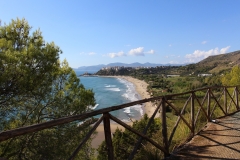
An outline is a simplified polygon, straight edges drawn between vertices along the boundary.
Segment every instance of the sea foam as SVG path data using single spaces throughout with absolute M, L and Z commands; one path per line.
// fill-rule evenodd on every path
M 134 84 L 124 79 L 118 78 L 118 80 L 122 83 L 124 83 L 127 88 L 126 92 L 121 96 L 125 97 L 130 102 L 136 101 L 141 99 L 141 98 L 137 92 L 136 92 Z M 132 116 L 133 114 L 134 109 L 136 113 L 136 111 L 139 112 L 143 117 L 143 112 L 142 105 L 135 105 L 130 107 L 124 108 L 124 112 L 128 114 L 130 116 Z
M 118 92 L 121 91 L 119 88 L 107 88 L 106 90 Z

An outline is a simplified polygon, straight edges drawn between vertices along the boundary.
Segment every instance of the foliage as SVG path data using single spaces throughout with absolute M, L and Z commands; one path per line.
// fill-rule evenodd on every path
M 238 66 L 234 66 L 230 72 L 225 75 L 222 79 L 222 81 L 223 85 L 228 86 L 235 86 L 240 84 L 240 67 Z
M 83 113 L 89 110 L 87 106 L 95 105 L 94 95 L 92 90 L 86 90 L 77 77 L 74 71 L 70 68 L 65 59 L 61 64 L 59 61 L 60 48 L 53 43 L 46 43 L 39 29 L 31 34 L 31 28 L 25 19 L 12 20 L 9 25 L 5 25 L 0 28 L 0 111 L 0 130 L 3 131 L 44 122 L 66 116 L 74 115 Z M 76 148 L 79 142 L 89 129 L 91 124 L 96 120 L 88 120 L 82 125 L 78 125 L 78 122 L 63 125 L 43 130 L 39 132 L 13 138 L 3 142 L 0 145 L 0 157 L 4 157 L 10 159 L 67 159 Z M 88 142 L 78 156 L 83 159 L 90 159 L 92 152 Z
M 132 151 L 136 142 L 137 142 L 138 138 L 138 136 L 131 132 L 127 130 L 123 131 L 119 129 L 116 129 L 115 133 L 113 135 L 113 139 L 112 137 L 114 152 L 114 156 L 116 159 L 117 160 L 127 159 Z M 140 132 L 142 132 L 146 126 L 149 120 L 148 116 L 145 114 L 143 118 L 139 121 L 134 122 L 132 126 L 132 128 Z M 151 138 L 159 129 L 160 131 L 160 122 L 155 119 L 151 125 L 147 132 L 147 136 Z M 97 159 L 99 160 L 103 160 L 107 159 L 107 154 L 105 140 L 99 147 L 97 150 L 98 150 L 98 155 Z M 135 157 L 134 159 L 142 159 L 145 155 L 146 151 L 141 146 L 146 144 L 148 143 L 144 140 L 138 151 L 138 153 Z

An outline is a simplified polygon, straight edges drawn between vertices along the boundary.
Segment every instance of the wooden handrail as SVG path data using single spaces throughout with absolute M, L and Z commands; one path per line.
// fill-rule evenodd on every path
M 225 116 L 229 114 L 229 109 L 232 103 L 235 105 L 234 110 L 239 110 L 239 94 L 238 86 L 214 86 L 212 87 L 206 87 L 182 93 L 160 96 L 141 100 L 124 104 L 101 109 L 85 113 L 78 115 L 65 117 L 41 123 L 1 132 L 0 135 L 0 142 L 12 138 L 22 135 L 31 133 L 63 124 L 69 123 L 75 121 L 81 121 L 91 117 L 99 115 L 103 115 L 96 123 L 79 145 L 73 153 L 69 159 L 74 159 L 83 144 L 89 139 L 91 135 L 102 121 L 104 122 L 104 130 L 106 143 L 108 150 L 108 159 L 114 159 L 114 152 L 112 144 L 112 137 L 110 119 L 111 119 L 124 127 L 130 131 L 140 136 L 139 140 L 136 144 L 135 148 L 129 158 L 132 159 L 142 139 L 146 140 L 159 149 L 163 152 L 165 157 L 169 155 L 169 148 L 175 132 L 181 119 L 190 130 L 193 137 L 196 132 L 196 125 L 200 112 L 203 112 L 204 116 L 206 117 L 208 122 L 211 121 L 213 113 L 218 106 Z M 158 101 L 161 100 L 159 105 L 150 119 L 146 127 L 142 132 L 142 133 L 135 130 L 115 117 L 110 114 L 111 111 L 115 111 L 121 109 L 135 105 L 144 103 L 152 101 Z M 162 131 L 163 147 L 145 135 L 155 116 L 158 110 L 162 109 L 161 110 Z M 166 109 L 166 105 L 172 108 L 177 114 L 178 118 L 169 137 L 168 135 Z M 183 95 L 188 95 L 188 98 L 185 102 L 180 113 L 176 106 L 171 102 L 178 99 L 173 97 L 185 96 Z M 183 115 L 190 101 L 191 103 L 190 111 L 191 109 L 190 121 L 188 121 Z M 223 91 L 218 98 L 216 97 L 213 92 L 214 89 L 223 89 Z M 201 102 L 196 92 L 205 92 L 206 92 Z M 231 96 L 227 88 L 234 88 L 234 92 Z M 223 103 L 223 107 L 220 103 L 220 102 L 224 93 Z M 228 99 L 230 99 L 228 108 L 227 105 Z M 204 107 L 205 102 L 207 103 L 207 107 Z M 214 105 L 212 106 L 213 101 Z M 199 107 L 197 111 L 197 107 Z

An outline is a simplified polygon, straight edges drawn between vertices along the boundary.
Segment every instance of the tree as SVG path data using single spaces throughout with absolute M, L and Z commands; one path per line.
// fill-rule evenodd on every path
M 222 79 L 222 84 L 226 86 L 235 86 L 240 84 L 240 67 L 236 65 L 236 66 L 233 67 L 231 71 L 232 72 L 227 73 Z
M 131 132 L 128 130 L 123 131 L 119 129 L 116 129 L 115 133 L 114 131 L 112 142 L 113 142 L 114 156 L 116 160 L 120 160 L 127 159 L 131 153 L 139 137 L 135 134 Z M 139 121 L 134 122 L 132 126 L 132 128 L 140 132 L 142 132 L 146 126 L 149 120 L 149 119 L 146 113 L 143 118 Z M 159 130 L 160 130 L 160 122 L 155 119 L 150 126 L 148 130 L 146 135 L 150 138 Z M 106 144 L 104 140 L 102 143 L 97 150 L 98 150 L 98 155 L 97 159 L 100 160 L 106 160 L 107 158 L 107 153 Z M 138 154 L 135 155 L 134 159 L 146 159 L 146 151 L 144 146 L 147 144 L 147 140 L 143 140 L 141 146 L 139 146 L 138 150 Z
M 31 28 L 25 19 L 12 20 L 10 24 L 0 27 L 0 130 L 2 131 L 44 122 L 66 116 L 75 115 L 83 113 L 90 110 L 88 106 L 95 105 L 94 93 L 90 90 L 86 90 L 77 77 L 75 73 L 68 65 L 67 61 L 59 62 L 59 55 L 62 51 L 53 42 L 49 43 L 45 42 L 39 29 L 31 34 Z M 75 122 L 43 130 L 39 132 L 17 137 L 0 143 L 0 157 L 4 157 L 10 159 L 65 159 L 69 157 L 76 148 L 82 138 L 90 128 L 90 125 L 96 121 L 91 119 L 83 122 L 82 126 L 77 124 L 80 122 Z M 83 159 L 89 159 L 92 152 L 89 141 L 78 156 Z

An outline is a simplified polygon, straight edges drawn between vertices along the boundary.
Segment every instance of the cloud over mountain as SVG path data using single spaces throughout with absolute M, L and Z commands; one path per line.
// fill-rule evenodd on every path
M 192 63 L 194 62 L 197 62 L 203 59 L 213 55 L 225 54 L 227 52 L 230 47 L 231 46 L 228 46 L 226 47 L 219 50 L 219 49 L 217 46 L 215 49 L 211 49 L 207 51 L 195 50 L 192 54 L 188 54 L 184 57 L 188 60 L 186 61 Z

